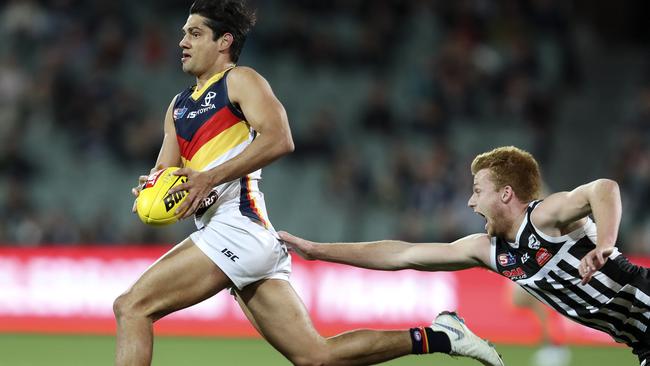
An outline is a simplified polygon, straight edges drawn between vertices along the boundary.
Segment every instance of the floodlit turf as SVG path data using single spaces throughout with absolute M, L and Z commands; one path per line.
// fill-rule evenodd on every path
M 40 365 L 55 366 L 73 366 L 112 365 L 115 338 L 94 336 L 33 335 L 0 334 L 0 365 L 15 366 L 36 366 Z M 160 337 L 156 339 L 153 365 L 157 366 L 186 365 L 199 366 L 203 365 L 270 366 L 289 364 L 270 346 L 259 339 L 188 338 Z M 573 357 L 572 366 L 615 365 L 638 365 L 636 359 L 627 348 L 606 348 L 572 347 Z M 391 366 L 424 365 L 474 366 L 481 365 L 474 361 L 462 359 L 456 360 L 444 355 L 431 355 L 429 356 L 411 356 L 386 363 Z M 505 345 L 497 345 L 498 349 L 503 355 L 507 366 L 528 366 L 530 358 L 536 348 Z

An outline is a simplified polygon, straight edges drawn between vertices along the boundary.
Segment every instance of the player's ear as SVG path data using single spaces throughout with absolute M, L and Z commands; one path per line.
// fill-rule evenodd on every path
M 229 48 L 232 44 L 234 40 L 234 36 L 230 33 L 225 33 L 220 37 L 219 42 L 220 51 L 221 50 L 225 50 Z
M 508 203 L 514 196 L 514 192 L 511 186 L 508 185 L 504 187 L 501 192 L 501 197 L 500 197 L 503 203 Z

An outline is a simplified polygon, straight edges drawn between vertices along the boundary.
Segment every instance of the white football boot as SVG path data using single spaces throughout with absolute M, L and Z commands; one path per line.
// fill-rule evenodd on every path
M 451 347 L 451 351 L 450 355 L 468 357 L 480 361 L 483 365 L 490 366 L 504 366 L 503 361 L 492 344 L 484 340 L 477 336 L 464 324 L 464 320 L 458 316 L 455 312 L 450 312 L 444 311 L 436 317 L 431 326 L 432 330 L 446 333 L 450 339 Z

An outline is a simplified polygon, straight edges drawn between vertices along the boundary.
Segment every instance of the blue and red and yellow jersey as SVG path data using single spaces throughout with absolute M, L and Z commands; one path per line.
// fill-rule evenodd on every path
M 209 170 L 231 159 L 241 153 L 255 139 L 256 133 L 247 122 L 242 111 L 229 100 L 226 79 L 232 67 L 211 77 L 201 89 L 191 87 L 177 95 L 173 108 L 173 117 L 183 166 L 199 171 Z M 228 201 L 238 201 L 239 210 L 241 214 L 258 221 L 268 227 L 269 225 L 262 195 L 258 188 L 258 181 L 261 177 L 261 169 L 239 179 L 222 184 L 214 189 L 216 197 L 211 200 L 211 205 L 219 206 Z M 202 213 L 197 215 L 197 220 L 201 219 Z
M 195 87 L 188 88 L 177 96 L 174 106 L 173 114 L 177 137 L 183 164 L 185 166 L 200 171 L 210 169 L 231 158 L 231 152 L 241 145 L 247 146 L 254 137 L 254 132 L 245 120 L 243 113 L 229 101 L 226 83 L 226 76 L 231 68 L 213 76 L 201 89 L 195 90 Z

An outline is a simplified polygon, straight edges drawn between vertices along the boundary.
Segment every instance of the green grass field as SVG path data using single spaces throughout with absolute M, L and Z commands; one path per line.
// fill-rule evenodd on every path
M 2 334 L 0 338 L 0 366 L 35 366 L 39 365 L 56 366 L 69 366 L 112 365 L 114 342 L 113 337 L 85 336 Z M 243 366 L 254 365 L 269 366 L 290 364 L 270 346 L 260 339 L 189 338 L 157 337 L 155 345 L 154 360 L 153 364 L 159 366 L 172 365 L 191 366 L 212 365 L 232 365 Z M 627 348 L 613 347 L 600 348 L 582 347 L 573 347 L 572 361 L 571 365 L 577 366 L 612 365 L 638 365 L 637 360 Z M 383 364 L 394 366 L 421 365 L 478 366 L 478 362 L 462 359 L 455 359 L 442 355 L 410 356 Z M 497 345 L 498 350 L 503 354 L 506 365 L 517 366 L 528 366 L 530 357 L 536 348 L 508 345 Z

